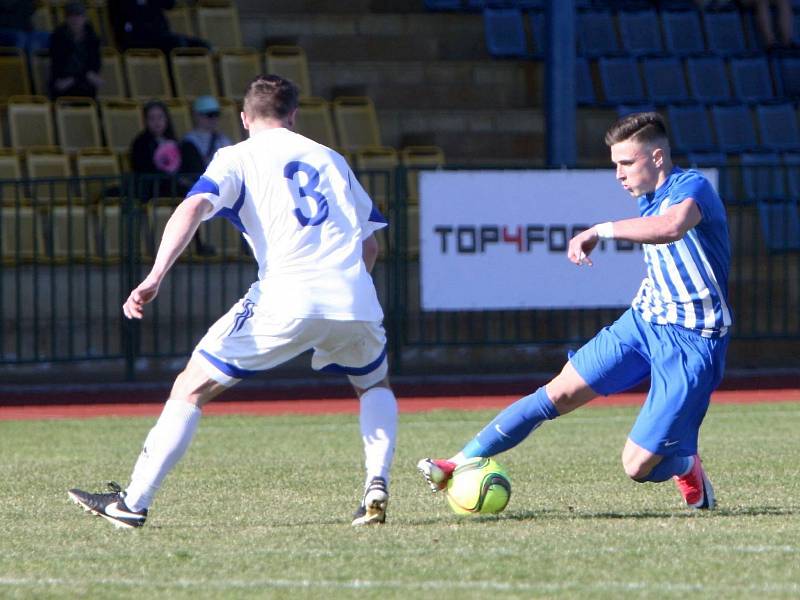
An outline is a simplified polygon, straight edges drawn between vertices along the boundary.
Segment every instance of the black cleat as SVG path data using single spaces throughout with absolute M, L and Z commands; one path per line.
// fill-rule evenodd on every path
M 82 507 L 85 511 L 104 518 L 118 528 L 138 528 L 144 524 L 148 513 L 147 509 L 137 512 L 131 511 L 124 502 L 124 493 L 117 482 L 109 482 L 108 486 L 112 491 L 108 493 L 91 493 L 76 489 L 69 490 L 68 495 L 73 502 Z
M 360 505 L 353 515 L 352 526 L 358 526 L 384 523 L 386 519 L 386 509 L 389 497 L 385 479 L 381 477 L 375 477 L 371 481 L 366 490 L 364 496 Z

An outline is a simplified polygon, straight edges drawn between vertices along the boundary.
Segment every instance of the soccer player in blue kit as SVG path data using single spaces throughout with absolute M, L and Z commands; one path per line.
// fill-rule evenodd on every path
M 503 410 L 457 454 L 448 460 L 423 458 L 417 466 L 434 492 L 444 488 L 456 465 L 469 458 L 494 456 L 517 445 L 544 422 L 573 411 L 598 396 L 622 392 L 651 377 L 650 390 L 624 446 L 621 459 L 626 474 L 636 482 L 662 482 L 673 478 L 688 507 L 707 510 L 715 506 L 714 492 L 698 453 L 698 434 L 713 392 L 722 380 L 732 318 L 727 296 L 730 250 L 725 208 L 709 181 L 698 172 L 673 166 L 665 123 L 658 113 L 649 112 L 626 115 L 609 128 L 605 137 L 619 182 L 637 201 L 641 217 L 598 224 L 570 239 L 567 258 L 576 265 L 592 265 L 590 255 L 601 239 L 620 239 L 643 244 L 646 275 L 629 309 L 614 323 L 606 327 L 570 357 L 560 373 L 546 385 Z

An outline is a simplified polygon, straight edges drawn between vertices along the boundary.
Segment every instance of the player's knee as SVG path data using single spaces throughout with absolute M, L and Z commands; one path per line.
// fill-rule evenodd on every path
M 623 457 L 622 464 L 623 462 L 623 468 L 627 476 L 638 483 L 642 483 L 649 474 L 652 468 L 647 462 L 639 460 L 635 458 L 629 458 Z

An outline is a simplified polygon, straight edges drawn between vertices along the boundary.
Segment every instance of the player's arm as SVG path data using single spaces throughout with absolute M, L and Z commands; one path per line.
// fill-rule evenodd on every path
M 577 265 L 593 263 L 588 257 L 600 239 L 621 239 L 637 243 L 658 244 L 670 243 L 682 239 L 688 230 L 699 224 L 702 219 L 702 214 L 693 198 L 688 198 L 671 206 L 661 215 L 640 217 L 598 224 L 571 239 L 568 248 L 568 259 Z
M 368 272 L 372 272 L 374 266 L 379 252 L 379 246 L 374 234 L 371 235 L 362 242 L 362 257 L 365 263 Z
M 204 217 L 212 209 L 212 204 L 200 193 L 187 198 L 179 204 L 167 222 L 164 231 L 151 271 L 143 281 L 131 293 L 123 306 L 123 312 L 127 318 L 141 319 L 143 315 L 143 306 L 153 300 L 156 296 L 161 283 L 169 270 L 191 240 Z

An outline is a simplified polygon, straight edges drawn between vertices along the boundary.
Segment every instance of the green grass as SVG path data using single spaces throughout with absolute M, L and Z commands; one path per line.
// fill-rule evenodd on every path
M 0 598 L 354 598 L 685 598 L 797 598 L 800 594 L 800 404 L 712 406 L 701 439 L 704 461 L 717 490 L 719 509 L 708 514 L 685 510 L 672 483 L 638 485 L 625 478 L 618 458 L 636 411 L 626 408 L 586 408 L 540 429 L 522 445 L 499 458 L 511 475 L 513 490 L 510 506 L 499 517 L 455 517 L 442 497 L 430 495 L 415 470 L 415 461 L 425 455 L 446 456 L 456 451 L 494 413 L 442 412 L 402 415 L 387 525 L 355 530 L 348 525 L 362 485 L 362 457 L 356 416 L 205 417 L 191 450 L 166 481 L 144 529 L 118 532 L 104 520 L 86 515 L 67 500 L 65 489 L 75 486 L 99 490 L 108 478 L 124 484 L 153 419 L 130 418 L 0 423 Z

